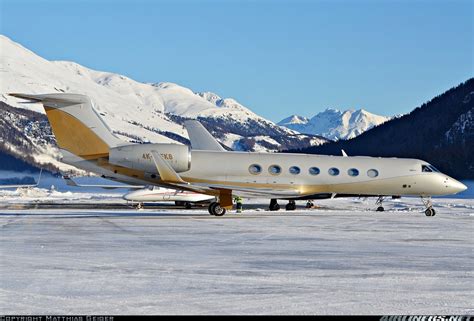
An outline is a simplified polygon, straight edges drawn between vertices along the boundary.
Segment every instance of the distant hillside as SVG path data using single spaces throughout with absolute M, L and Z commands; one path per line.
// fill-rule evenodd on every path
M 317 154 L 340 155 L 343 148 L 349 155 L 362 155 L 386 157 L 405 157 L 422 159 L 431 163 L 444 172 L 457 178 L 474 179 L 474 77 L 434 98 L 430 101 L 417 108 L 410 113 L 398 118 L 393 119 L 366 132 L 350 140 L 340 141 L 298 150 L 292 151 Z

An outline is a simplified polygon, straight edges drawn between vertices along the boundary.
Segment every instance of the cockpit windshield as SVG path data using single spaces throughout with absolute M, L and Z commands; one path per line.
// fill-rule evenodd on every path
M 439 172 L 438 168 L 437 170 L 433 165 L 427 164 L 429 165 L 422 165 L 422 172 Z

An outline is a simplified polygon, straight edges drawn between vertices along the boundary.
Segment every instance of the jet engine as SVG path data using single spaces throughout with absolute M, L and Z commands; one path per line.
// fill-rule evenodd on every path
M 155 151 L 159 153 L 165 161 L 167 161 L 176 172 L 184 172 L 189 170 L 191 165 L 191 152 L 189 146 L 174 144 L 136 144 L 132 145 L 128 145 L 111 148 L 109 152 L 109 163 L 152 173 L 157 173 L 157 171 L 151 151 Z

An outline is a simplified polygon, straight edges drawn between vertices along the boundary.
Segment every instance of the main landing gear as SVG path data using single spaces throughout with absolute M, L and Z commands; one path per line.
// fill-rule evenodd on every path
M 271 199 L 269 207 L 270 212 L 271 211 L 276 211 L 280 210 L 280 206 L 277 201 L 277 199 Z M 294 211 L 296 208 L 296 204 L 294 200 L 289 200 L 288 204 L 284 208 L 288 211 Z
M 435 216 L 436 213 L 432 206 L 431 197 L 426 197 L 426 198 L 422 196 L 421 199 L 423 203 L 426 208 L 425 213 L 426 216 Z
M 211 215 L 218 216 L 222 216 L 226 213 L 226 209 L 220 206 L 220 203 L 216 202 L 212 202 L 209 206 L 208 210 Z
M 383 202 L 384 198 L 383 196 L 379 196 L 376 202 L 376 206 L 377 204 L 378 206 L 376 210 L 378 212 L 382 212 L 384 211 Z
M 280 210 L 280 206 L 277 201 L 277 199 L 271 199 L 269 207 L 270 212 L 271 211 L 276 211 Z
M 294 211 L 296 208 L 296 204 L 294 200 L 289 200 L 288 204 L 285 207 L 286 210 L 289 211 Z
M 306 204 L 306 208 L 307 208 L 309 209 L 314 207 L 314 205 L 313 201 L 309 200 L 308 200 Z

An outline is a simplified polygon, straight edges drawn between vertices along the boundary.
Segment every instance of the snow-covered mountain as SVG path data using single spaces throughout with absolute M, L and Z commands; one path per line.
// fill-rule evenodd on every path
M 355 110 L 352 109 L 343 111 L 336 109 L 329 108 L 324 111 L 317 114 L 313 118 L 308 118 L 296 115 L 291 116 L 282 120 L 278 124 L 302 133 L 317 135 L 333 140 L 348 139 L 356 137 L 365 131 L 373 127 L 381 124 L 390 119 L 389 117 L 381 116 L 373 114 L 363 109 Z
M 222 98 L 211 92 L 196 93 L 185 87 L 170 82 L 152 83 L 141 83 L 125 76 L 112 73 L 92 70 L 73 62 L 61 61 L 48 61 L 5 36 L 0 35 L 0 101 L 8 105 L 44 114 L 41 104 L 22 104 L 22 100 L 6 95 L 11 92 L 18 92 L 35 94 L 61 92 L 76 93 L 88 95 L 93 101 L 96 109 L 115 133 L 125 140 L 137 142 L 176 142 L 187 143 L 188 135 L 182 124 L 184 120 L 191 118 L 199 118 L 221 142 L 234 149 L 258 151 L 274 151 L 312 146 L 326 142 L 324 138 L 299 133 L 285 127 L 280 126 L 254 113 L 231 98 Z M 47 146 L 33 154 L 33 159 L 45 158 L 45 152 L 51 158 L 58 158 L 53 139 Z M 3 126 L 13 126 L 21 124 L 25 115 L 15 115 L 14 110 L 9 110 L 10 122 L 6 122 Z M 6 139 L 0 139 L 0 149 L 11 151 L 20 150 Z M 42 137 L 30 136 L 30 145 L 34 145 Z M 37 130 L 34 135 L 39 135 Z M 3 132 L 9 131 L 4 128 Z

